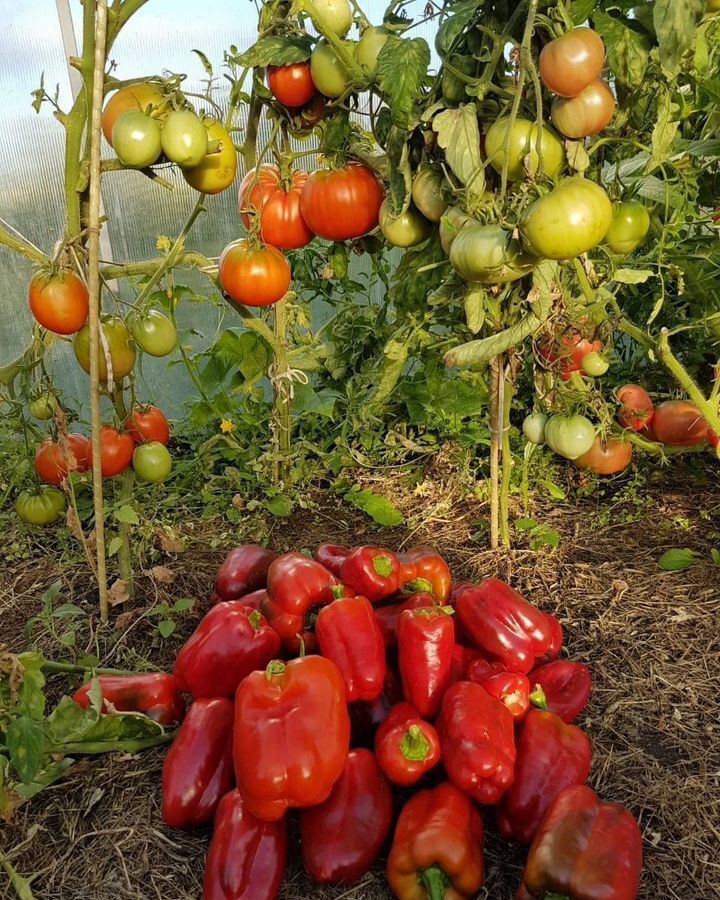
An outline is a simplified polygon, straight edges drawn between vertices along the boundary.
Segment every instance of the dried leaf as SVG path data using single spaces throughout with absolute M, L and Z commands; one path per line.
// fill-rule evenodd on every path
M 157 529 L 156 533 L 161 550 L 166 553 L 173 554 L 178 554 L 184 552 L 186 548 L 184 542 L 171 529 Z
M 67 510 L 66 515 L 66 525 L 71 535 L 78 541 L 82 541 L 83 534 L 79 519 L 75 510 L 71 505 Z
M 126 582 L 122 579 L 116 579 L 111 586 L 108 593 L 108 601 L 111 606 L 115 606 L 123 604 L 130 600 Z
M 164 566 L 160 565 L 154 567 L 149 570 L 149 574 L 152 579 L 158 583 L 169 584 L 173 583 L 176 578 L 176 574 L 171 570 Z

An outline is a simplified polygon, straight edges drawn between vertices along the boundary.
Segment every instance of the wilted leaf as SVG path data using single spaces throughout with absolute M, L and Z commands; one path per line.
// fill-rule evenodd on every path
M 659 565 L 661 569 L 668 572 L 681 571 L 690 567 L 696 560 L 699 554 L 695 551 L 687 549 L 672 549 L 665 552 L 659 559 Z
M 693 46 L 696 29 L 705 11 L 705 0 L 656 0 L 653 15 L 653 21 L 660 49 L 659 59 L 664 70 L 671 75 L 675 75 L 680 71 L 682 55 Z
M 655 273 L 651 270 L 638 270 L 622 268 L 615 271 L 613 278 L 616 282 L 624 284 L 637 284 L 647 282 L 649 278 L 654 277 Z
M 673 101 L 670 91 L 666 88 L 661 88 L 658 104 L 657 120 L 652 133 L 652 156 L 647 167 L 650 171 L 666 161 L 677 136 L 680 123 L 679 118 L 680 108 L 678 104 Z
M 82 541 L 83 534 L 80 522 L 74 507 L 70 505 L 66 512 L 66 525 L 71 535 L 78 541 Z
M 173 554 L 177 554 L 182 553 L 186 549 L 183 541 L 170 529 L 158 529 L 156 533 L 161 550 L 166 553 Z
M 175 573 L 167 567 L 159 565 L 150 569 L 148 575 L 156 582 L 166 584 L 170 584 L 174 582 L 176 578 Z
M 485 178 L 480 151 L 480 137 L 476 105 L 466 104 L 457 108 L 445 110 L 433 118 L 433 130 L 438 134 L 438 143 L 445 152 L 447 161 L 453 172 L 472 194 L 481 195 L 485 189 Z
M 404 518 L 402 514 L 390 500 L 369 490 L 350 491 L 345 496 L 345 500 L 363 511 L 379 524 L 385 526 L 397 526 L 404 523 Z
M 130 598 L 128 592 L 126 582 L 122 579 L 116 579 L 110 587 L 108 593 L 108 601 L 111 606 L 115 606 L 123 604 L 129 601 Z
M 634 87 L 641 83 L 647 67 L 651 45 L 650 38 L 641 26 L 624 16 L 616 17 L 598 9 L 593 15 L 593 24 L 605 42 L 610 67 L 620 83 Z
M 484 323 L 485 317 L 485 304 L 486 292 L 483 288 L 475 286 L 471 288 L 466 295 L 464 301 L 464 308 L 467 325 L 472 334 L 476 334 L 480 332 Z

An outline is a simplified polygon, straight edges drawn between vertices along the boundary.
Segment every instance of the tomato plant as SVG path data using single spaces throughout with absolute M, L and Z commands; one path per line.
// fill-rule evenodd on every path
M 130 333 L 124 321 L 117 317 L 107 316 L 102 318 L 102 328 L 109 351 L 113 380 L 119 381 L 131 372 L 134 366 L 136 358 L 136 352 L 130 338 Z M 90 345 L 89 326 L 85 325 L 76 335 L 73 341 L 73 347 L 76 358 L 82 369 L 89 374 L 90 370 Z M 98 352 L 98 362 L 101 381 L 108 381 L 108 370 L 106 356 L 101 342 Z
M 56 442 L 49 438 L 43 441 L 37 448 L 34 459 L 34 468 L 40 479 L 46 483 L 54 485 L 60 485 L 71 471 L 85 472 L 89 465 L 90 444 L 87 438 L 80 434 L 72 433 L 67 436 L 67 441 L 60 441 Z
M 223 290 L 234 300 L 248 306 L 260 307 L 274 304 L 286 294 L 290 286 L 291 272 L 287 258 L 277 249 L 271 246 L 254 246 L 249 240 L 241 239 L 228 245 L 221 255 L 218 266 L 219 279 Z
M 102 115 L 102 128 L 106 141 L 113 146 L 112 135 L 113 128 L 119 116 L 128 111 L 140 111 L 144 112 L 161 110 L 164 102 L 164 95 L 161 85 L 151 82 L 139 82 L 135 84 L 127 85 L 113 93 L 104 108 Z
M 609 124 L 613 116 L 616 104 L 614 95 L 605 81 L 598 79 L 583 90 L 578 96 L 570 98 L 557 98 L 553 104 L 551 116 L 554 126 L 567 138 L 578 139 L 597 134 Z
M 66 508 L 66 501 L 63 493 L 54 487 L 45 486 L 36 492 L 22 492 L 17 498 L 15 508 L 20 519 L 27 524 L 35 526 L 43 526 L 55 523 L 61 518 Z
M 637 200 L 628 200 L 615 205 L 611 225 L 605 237 L 604 242 L 612 251 L 619 254 L 628 255 L 633 252 L 644 242 L 650 227 L 650 215 L 644 204 Z
M 630 442 L 609 438 L 604 443 L 599 435 L 595 439 L 590 449 L 574 460 L 576 466 L 581 469 L 588 469 L 596 474 L 603 475 L 610 475 L 617 474 L 627 469 L 633 458 L 633 446 Z
M 651 425 L 654 438 L 661 443 L 673 446 L 692 446 L 700 444 L 707 439 L 707 424 L 694 404 L 685 400 L 668 400 L 656 406 Z
M 199 165 L 207 155 L 208 149 L 208 132 L 200 118 L 193 112 L 189 110 L 180 110 L 170 112 L 163 123 L 160 134 L 162 150 L 167 159 L 183 168 L 192 168 Z
M 545 439 L 548 446 L 557 454 L 571 460 L 575 460 L 591 449 L 595 438 L 595 429 L 592 423 L 586 417 L 577 414 L 571 416 L 557 415 L 551 416 L 548 420 L 545 427 Z
M 597 246 L 606 235 L 612 219 L 612 205 L 605 191 L 595 183 L 584 178 L 573 177 L 562 179 L 554 190 L 534 202 L 527 210 L 521 224 L 521 234 L 528 250 L 537 256 L 549 259 L 564 260 L 579 256 Z
M 381 206 L 379 216 L 380 228 L 388 242 L 393 246 L 405 248 L 414 246 L 426 239 L 429 235 L 431 228 L 431 224 L 417 209 L 412 206 L 394 218 L 391 213 L 386 199 Z
M 617 390 L 617 398 L 621 405 L 618 415 L 618 420 L 622 426 L 640 432 L 651 425 L 655 413 L 655 409 L 652 399 L 646 390 L 637 384 L 626 384 Z
M 597 79 L 605 63 L 605 45 L 599 34 L 588 27 L 578 27 L 553 40 L 544 47 L 539 58 L 539 73 L 542 80 L 549 90 L 562 97 L 575 97 Z
M 412 185 L 412 198 L 415 205 L 425 218 L 432 222 L 439 223 L 448 207 L 448 203 L 443 194 L 443 176 L 430 167 L 423 167 L 417 172 Z
M 131 464 L 135 444 L 131 436 L 124 432 L 120 432 L 112 426 L 106 425 L 101 428 L 100 435 L 101 443 L 100 464 L 103 477 L 112 477 L 122 473 Z M 90 447 L 90 457 L 91 467 L 93 466 L 92 447 Z
M 213 153 L 208 153 L 199 164 L 191 168 L 183 169 L 183 177 L 188 184 L 199 192 L 212 195 L 222 192 L 230 186 L 235 178 L 237 170 L 237 152 L 231 136 L 223 124 L 216 120 L 210 119 L 205 121 L 208 143 L 219 142 L 219 147 Z
M 334 98 L 340 97 L 349 89 L 351 82 L 351 77 L 344 63 L 340 58 L 330 43 L 321 39 L 313 50 L 311 58 L 311 68 L 312 80 L 319 91 L 327 97 Z M 345 40 L 345 46 L 352 51 L 354 46 L 352 42 Z
M 174 324 L 167 316 L 156 310 L 149 310 L 148 312 L 134 320 L 131 325 L 131 331 L 132 337 L 136 344 L 142 348 L 144 352 L 154 357 L 165 357 L 175 349 L 177 342 L 177 331 Z
M 146 168 L 158 160 L 162 152 L 161 129 L 159 122 L 150 116 L 138 111 L 127 111 L 120 115 L 113 126 L 112 135 L 112 144 L 120 161 L 125 165 L 131 168 Z
M 306 172 L 296 169 L 285 179 L 276 165 L 265 164 L 256 169 L 251 169 L 242 181 L 239 191 L 239 204 L 243 222 L 247 228 L 252 228 L 254 216 L 259 215 L 260 236 L 265 243 L 281 249 L 297 249 L 307 245 L 313 238 L 313 233 L 303 219 L 300 208 L 301 194 L 308 177 Z
M 29 288 L 29 305 L 33 315 L 40 325 L 56 333 L 65 335 L 77 333 L 87 321 L 89 305 L 88 291 L 84 281 L 70 271 L 61 271 L 56 274 L 38 273 L 32 278 Z
M 298 107 L 303 106 L 315 96 L 317 89 L 312 77 L 311 68 L 309 61 L 280 66 L 268 66 L 267 77 L 268 86 L 274 97 L 281 103 L 289 107 Z
M 502 173 L 506 156 L 506 144 L 509 130 L 508 178 L 513 181 L 519 181 L 525 178 L 527 163 L 533 172 L 537 171 L 539 160 L 536 148 L 538 136 L 538 129 L 536 124 L 528 120 L 518 118 L 512 124 L 508 118 L 502 118 L 493 123 L 486 135 L 486 159 L 496 172 Z M 544 174 L 551 178 L 555 178 L 565 170 L 567 163 L 564 145 L 548 127 L 543 126 L 540 142 Z
M 132 408 L 125 426 L 127 432 L 137 444 L 148 442 L 158 442 L 166 445 L 170 437 L 170 430 L 168 420 L 164 414 L 158 407 L 151 405 Z
M 152 441 L 137 446 L 132 455 L 132 464 L 135 471 L 142 480 L 152 483 L 159 483 L 165 481 L 171 472 L 172 464 L 172 459 L 169 452 L 162 442 Z
M 337 169 L 319 169 L 309 174 L 301 195 L 301 212 L 305 221 L 314 234 L 325 239 L 339 241 L 361 237 L 378 225 L 380 207 L 383 199 L 383 187 L 370 169 L 358 163 L 351 163 L 345 167 Z

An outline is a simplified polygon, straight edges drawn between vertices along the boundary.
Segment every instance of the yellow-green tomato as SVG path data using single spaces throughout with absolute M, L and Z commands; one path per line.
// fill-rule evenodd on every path
M 209 119 L 204 122 L 209 143 L 219 141 L 219 147 L 213 153 L 208 153 L 197 166 L 183 170 L 183 176 L 186 182 L 199 192 L 212 195 L 222 192 L 231 185 L 235 178 L 237 170 L 237 153 L 232 138 L 222 123 Z
M 412 205 L 398 216 L 393 217 L 388 199 L 382 202 L 379 214 L 379 222 L 381 230 L 389 243 L 397 247 L 406 248 L 417 245 L 429 236 L 432 226 L 430 222 L 416 209 Z
M 327 97 L 339 97 L 347 91 L 351 83 L 351 78 L 349 72 L 332 47 L 324 38 L 316 46 L 311 55 L 311 72 L 313 80 L 319 92 Z M 344 44 L 352 51 L 354 46 L 353 42 L 345 40 Z
M 348 0 L 310 0 L 307 4 L 307 10 L 317 25 L 325 26 L 340 37 L 344 37 L 349 31 L 353 21 L 352 9 Z M 313 14 L 318 13 L 317 19 Z
M 579 177 L 563 178 L 554 190 L 536 201 L 525 211 L 520 228 L 523 241 L 528 251 L 538 257 L 559 260 L 572 259 L 596 247 L 606 235 L 612 219 L 612 205 L 605 191 L 592 181 Z
M 163 357 L 169 354 L 174 350 L 177 343 L 177 331 L 172 321 L 160 312 L 156 310 L 149 310 L 146 314 L 135 320 L 131 326 L 131 331 L 134 341 L 148 354 L 155 357 Z
M 604 243 L 615 253 L 626 255 L 630 254 L 642 244 L 650 228 L 650 218 L 648 210 L 639 200 L 629 200 L 616 204 L 613 211 L 612 221 L 605 237 Z
M 545 428 L 545 439 L 549 447 L 557 454 L 571 460 L 577 459 L 591 448 L 595 440 L 595 429 L 591 421 L 581 415 L 566 416 L 554 415 L 547 422 Z
M 390 32 L 385 28 L 381 26 L 376 26 L 365 29 L 355 49 L 355 54 L 357 62 L 371 75 L 375 75 L 377 70 L 377 64 L 378 56 L 388 39 Z
M 133 368 L 136 358 L 136 351 L 130 339 L 130 333 L 123 320 L 117 317 L 103 317 L 102 328 L 109 352 L 113 373 L 113 380 L 116 382 L 128 375 Z M 90 373 L 90 335 L 89 326 L 87 323 L 75 336 L 73 342 L 74 353 L 79 364 L 85 372 Z M 102 381 L 106 381 L 108 377 L 108 370 L 102 341 L 98 353 L 99 374 Z
M 539 157 L 536 150 L 538 129 L 536 124 L 524 119 L 518 119 L 510 126 L 510 119 L 504 118 L 495 122 L 488 131 L 486 138 L 486 153 L 488 161 L 495 171 L 502 175 L 505 158 L 505 142 L 510 128 L 510 139 L 508 169 L 508 178 L 512 181 L 519 181 L 526 177 L 526 159 L 531 172 L 537 172 L 539 165 Z M 566 168 L 567 162 L 564 145 L 550 128 L 543 127 L 541 141 L 543 173 L 551 178 L 555 178 Z
M 19 495 L 16 501 L 16 511 L 20 519 L 27 524 L 41 526 L 52 524 L 61 518 L 66 508 L 66 501 L 62 492 L 54 487 L 47 486 L 42 488 L 37 492 L 24 492 Z
M 56 398 L 53 394 L 48 393 L 37 396 L 29 402 L 29 410 L 31 415 L 35 418 L 41 421 L 49 420 L 53 417 L 58 404 Z
M 157 120 L 140 111 L 128 111 L 121 114 L 116 121 L 112 130 L 112 145 L 119 159 L 123 165 L 133 168 L 145 168 L 155 163 L 162 153 L 161 130 L 160 125 Z
M 581 365 L 582 371 L 589 376 L 594 377 L 599 377 L 605 374 L 609 368 L 609 363 L 606 358 L 596 351 L 592 351 L 581 358 Z
M 156 440 L 139 445 L 133 452 L 132 464 L 136 473 L 142 480 L 152 483 L 164 482 L 170 474 L 172 467 L 172 458 L 165 445 Z
M 484 225 L 474 222 L 465 225 L 453 241 L 450 252 L 450 262 L 457 273 L 466 281 L 490 284 L 501 284 L 517 280 L 530 272 L 536 261 L 522 252 L 519 242 L 515 240 L 510 232 L 496 225 Z
M 163 151 L 168 160 L 175 163 L 182 168 L 191 168 L 201 164 L 208 152 L 208 133 L 202 121 L 194 112 L 187 110 L 169 112 L 161 131 L 161 142 Z
M 429 167 L 422 167 L 416 175 L 412 187 L 412 198 L 419 211 L 431 222 L 439 222 L 448 207 L 448 203 L 443 196 L 443 176 Z
M 545 429 L 549 416 L 537 410 L 525 417 L 522 426 L 523 433 L 526 439 L 531 443 L 541 445 L 545 443 Z
M 444 213 L 441 218 L 439 232 L 441 245 L 446 255 L 449 255 L 454 241 L 462 229 L 468 224 L 474 221 L 470 215 L 462 210 L 460 207 L 450 206 Z

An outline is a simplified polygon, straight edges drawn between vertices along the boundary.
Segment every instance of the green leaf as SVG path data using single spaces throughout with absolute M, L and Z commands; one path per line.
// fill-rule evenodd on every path
M 36 652 L 30 651 L 19 655 L 18 659 L 24 669 L 23 678 L 19 691 L 17 710 L 21 715 L 25 715 L 35 720 L 39 720 L 43 718 L 45 710 L 45 697 L 44 693 L 45 677 L 42 671 L 43 657 Z
M 5 736 L 5 741 L 10 755 L 11 761 L 23 784 L 30 784 L 42 767 L 45 759 L 43 726 L 26 716 L 22 716 L 11 721 Z
M 398 526 L 404 523 L 404 517 L 390 500 L 369 490 L 355 490 L 345 494 L 345 500 L 363 511 L 379 524 L 385 526 Z
M 115 556 L 119 551 L 123 545 L 124 541 L 119 535 L 115 535 L 109 542 L 107 552 L 109 557 Z
M 658 165 L 664 163 L 671 154 L 671 150 L 676 139 L 680 123 L 679 119 L 680 107 L 675 103 L 669 90 L 661 85 L 659 85 L 660 94 L 658 103 L 657 120 L 652 133 L 652 155 L 648 165 L 648 171 L 652 171 Z
M 469 289 L 464 300 L 464 308 L 467 325 L 472 334 L 476 334 L 480 332 L 484 323 L 485 317 L 485 306 L 486 292 L 484 288 L 476 286 Z
M 646 270 L 621 268 L 615 271 L 612 279 L 619 283 L 626 284 L 638 284 L 647 282 L 650 278 L 655 276 L 655 272 L 651 270 Z
M 57 762 L 51 762 L 39 771 L 29 783 L 25 784 L 17 784 L 13 786 L 14 791 L 23 800 L 29 800 L 50 785 L 58 781 L 73 764 L 74 760 L 67 757 Z
M 189 598 L 181 598 L 176 601 L 172 606 L 173 612 L 184 612 L 190 610 L 193 606 L 193 600 Z
M 445 57 L 452 48 L 455 41 L 471 22 L 477 11 L 483 4 L 483 0 L 463 0 L 452 5 L 453 15 L 445 19 L 437 31 L 435 39 L 435 47 L 439 56 Z
M 569 10 L 571 19 L 576 26 L 584 24 L 588 19 L 598 5 L 599 0 L 573 0 Z
M 434 117 L 432 125 L 438 136 L 438 143 L 445 152 L 447 161 L 453 172 L 472 194 L 481 195 L 485 189 L 485 178 L 480 151 L 480 135 L 475 104 L 466 104 L 454 109 L 445 110 Z
M 659 45 L 659 57 L 663 70 L 671 76 L 677 75 L 681 68 L 681 56 L 693 46 L 697 27 L 705 11 L 705 0 L 656 0 L 653 15 L 653 21 Z
M 559 546 L 561 538 L 559 533 L 555 530 L 546 526 L 540 525 L 531 532 L 531 549 L 537 550 L 543 547 L 555 548 Z
M 329 419 L 333 418 L 336 404 L 342 395 L 338 392 L 330 389 L 326 389 L 316 392 L 310 384 L 304 384 L 300 383 L 295 386 L 293 405 L 293 413 L 312 413 Z
M 203 67 L 205 72 L 209 78 L 213 78 L 213 67 L 205 53 L 197 49 L 193 49 L 192 52 L 197 55 Z
M 176 623 L 171 620 L 163 620 L 158 623 L 157 628 L 158 631 L 163 638 L 169 637 L 176 629 Z
M 641 26 L 624 17 L 616 17 L 598 9 L 593 16 L 593 25 L 605 42 L 610 67 L 620 83 L 629 86 L 637 86 L 641 84 L 647 68 L 651 46 L 650 38 Z
M 293 512 L 293 503 L 289 498 L 281 494 L 279 494 L 265 500 L 264 507 L 272 514 L 279 518 L 286 518 Z
M 542 485 L 553 499 L 561 501 L 567 498 L 566 492 L 557 484 L 549 480 L 544 480 L 540 482 Z
M 393 122 L 398 128 L 409 129 L 413 123 L 414 117 L 413 113 L 416 102 L 420 99 L 430 60 L 430 48 L 423 38 L 408 39 L 393 35 L 389 37 L 378 56 L 377 67 L 377 77 L 384 96 L 390 108 Z
M 714 549 L 714 547 L 711 551 L 711 559 L 715 564 L 720 566 L 720 550 Z
M 257 42 L 236 58 L 236 64 L 243 67 L 261 67 L 287 65 L 308 60 L 312 52 L 314 39 L 308 35 L 292 35 L 290 36 L 271 36 L 260 38 Z
M 537 521 L 531 518 L 521 518 L 514 521 L 514 523 L 516 528 L 525 531 L 533 531 L 538 525 Z
M 0 851 L 0 863 L 5 870 L 17 900 L 35 900 L 35 896 L 31 889 L 31 880 L 21 876 L 7 857 Z
M 114 517 L 116 521 L 123 524 L 135 525 L 139 524 L 139 518 L 134 508 L 129 504 L 125 504 L 115 509 L 114 513 Z
M 695 551 L 687 549 L 672 549 L 665 552 L 660 558 L 658 562 L 661 569 L 668 572 L 681 571 L 692 566 L 699 554 Z
M 108 746 L 94 747 L 92 752 L 109 751 L 120 741 L 142 739 L 156 736 L 163 733 L 163 727 L 147 716 L 137 713 L 114 713 L 101 715 L 93 708 L 83 709 L 68 697 L 63 697 L 56 708 L 46 721 L 46 733 L 53 746 L 53 752 L 62 752 L 63 745 L 82 743 Z

